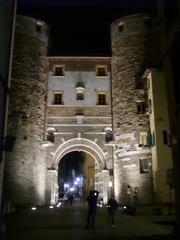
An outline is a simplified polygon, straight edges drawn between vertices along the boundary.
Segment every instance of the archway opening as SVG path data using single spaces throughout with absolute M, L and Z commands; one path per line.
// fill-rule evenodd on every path
M 62 157 L 59 162 L 58 167 L 58 175 L 59 197 L 61 201 L 63 198 L 67 205 L 69 196 L 73 195 L 73 199 L 77 202 L 79 203 L 83 203 L 89 193 L 90 189 L 97 189 L 97 180 L 98 166 L 95 160 L 91 155 L 84 151 L 71 151 Z

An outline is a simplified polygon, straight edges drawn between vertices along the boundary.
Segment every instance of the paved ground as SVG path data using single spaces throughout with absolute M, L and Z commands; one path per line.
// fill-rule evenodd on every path
M 71 207 L 63 207 L 51 209 L 47 207 L 40 208 L 35 211 L 28 209 L 21 210 L 20 212 L 6 216 L 6 240 L 52 240 L 60 239 L 67 240 L 73 239 L 84 240 L 91 240 L 89 239 L 104 240 L 108 239 L 117 240 L 119 239 L 124 240 L 128 239 L 139 240 L 143 239 L 160 240 L 160 239 L 167 240 L 175 240 L 176 238 L 172 235 L 173 229 L 173 225 L 175 218 L 174 216 L 135 216 L 123 215 L 119 209 L 116 216 L 116 223 L 115 227 L 111 227 L 108 223 L 107 218 L 107 208 L 98 208 L 95 227 L 94 229 L 85 229 L 86 216 L 87 212 L 87 207 L 77 207 L 73 206 Z

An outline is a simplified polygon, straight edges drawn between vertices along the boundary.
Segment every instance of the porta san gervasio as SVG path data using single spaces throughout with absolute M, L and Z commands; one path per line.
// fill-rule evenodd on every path
M 48 56 L 49 26 L 40 20 L 24 16 L 16 16 L 16 23 L 8 118 L 8 135 L 5 147 L 6 152 L 4 186 L 4 201 L 9 202 L 17 206 L 32 206 L 55 205 L 67 192 L 73 191 L 82 202 L 92 188 L 97 190 L 102 201 L 105 205 L 109 197 L 113 194 L 120 205 L 135 204 L 143 205 L 156 204 L 168 204 L 174 202 L 174 193 L 172 163 L 171 142 L 163 71 L 161 65 L 158 30 L 155 18 L 148 14 L 137 14 L 119 18 L 110 25 L 111 47 L 112 56 Z M 69 178 L 65 174 L 68 170 L 66 166 L 71 166 Z M 76 164 L 76 168 L 72 167 Z

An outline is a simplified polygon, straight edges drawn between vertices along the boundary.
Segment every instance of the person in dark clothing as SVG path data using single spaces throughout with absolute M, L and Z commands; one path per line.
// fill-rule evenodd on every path
M 74 198 L 73 194 L 71 192 L 68 196 L 68 198 L 70 206 L 72 206 Z
M 118 204 L 113 195 L 108 201 L 107 206 L 107 208 L 109 216 L 111 222 L 111 226 L 114 227 L 115 223 L 115 222 L 114 218 L 117 210 Z
M 90 191 L 90 193 L 88 197 L 87 196 L 88 206 L 88 212 L 87 217 L 86 228 L 89 228 L 90 225 L 92 229 L 93 227 L 94 229 L 95 222 L 95 218 L 97 210 L 97 201 L 99 192 L 94 190 L 95 191 Z

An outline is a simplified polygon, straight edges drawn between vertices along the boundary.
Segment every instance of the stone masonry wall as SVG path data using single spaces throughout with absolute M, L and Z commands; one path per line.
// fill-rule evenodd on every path
M 8 125 L 8 135 L 16 138 L 15 144 L 12 152 L 7 152 L 6 156 L 5 175 L 5 185 L 4 183 L 6 201 L 10 201 L 17 205 L 26 205 L 33 204 L 40 205 L 44 203 L 45 199 L 46 169 L 45 154 L 42 145 L 44 137 L 45 121 L 45 112 L 47 93 L 48 71 L 47 51 L 48 41 L 48 29 L 46 24 L 38 20 L 22 16 L 17 16 L 15 37 L 14 52 L 12 75 L 10 94 Z
M 137 114 L 137 102 L 142 101 L 147 102 L 145 88 L 140 87 L 142 74 L 146 67 L 153 63 L 154 54 L 150 54 L 149 47 L 149 40 L 152 36 L 153 30 L 153 22 L 149 15 L 139 14 L 141 15 L 132 15 L 119 19 L 111 25 L 112 53 L 112 108 L 113 116 L 114 146 L 115 189 L 115 193 L 120 202 L 124 204 L 132 203 L 132 199 L 135 187 L 138 187 L 138 199 L 139 203 L 150 203 L 151 201 L 152 188 L 151 181 L 151 173 L 145 174 L 140 174 L 139 158 L 150 158 L 150 147 L 143 148 L 138 146 L 138 137 L 140 132 L 148 132 L 149 128 L 149 118 L 147 114 Z M 129 196 L 127 189 L 128 184 L 132 190 Z M 149 37 L 149 33 L 152 35 Z

